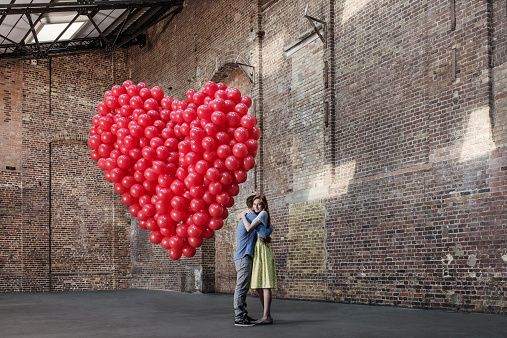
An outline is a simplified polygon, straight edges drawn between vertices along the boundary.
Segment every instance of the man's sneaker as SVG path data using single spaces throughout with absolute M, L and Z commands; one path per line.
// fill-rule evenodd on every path
M 255 325 L 253 321 L 251 321 L 247 318 L 242 318 L 244 319 L 236 320 L 235 321 L 235 326 L 244 327 L 250 327 Z

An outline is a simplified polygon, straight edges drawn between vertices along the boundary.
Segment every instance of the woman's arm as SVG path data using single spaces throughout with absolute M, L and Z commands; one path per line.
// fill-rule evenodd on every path
M 265 224 L 267 221 L 267 212 L 263 210 L 257 216 L 252 222 L 253 223 L 249 223 L 244 214 L 242 219 L 244 226 L 248 233 L 251 229 L 252 229 L 256 227 L 260 224 Z
M 245 212 L 242 216 L 242 218 L 243 224 L 247 232 L 248 232 L 258 226 L 261 222 L 258 217 L 255 218 L 252 222 L 252 223 L 249 222 L 246 217 L 246 213 Z

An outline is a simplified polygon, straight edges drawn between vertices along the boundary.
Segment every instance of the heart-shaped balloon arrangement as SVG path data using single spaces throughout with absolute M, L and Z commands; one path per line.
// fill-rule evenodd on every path
M 256 126 L 256 118 L 247 112 L 252 103 L 250 98 L 242 95 L 238 89 L 228 87 L 222 83 L 208 82 L 201 91 L 188 90 L 184 101 L 165 96 L 163 90 L 157 86 L 150 89 L 143 83 L 136 84 L 128 80 L 104 93 L 104 101 L 98 104 L 98 113 L 92 119 L 88 144 L 91 149 L 91 156 L 105 172 L 104 176 L 107 181 L 114 183 L 114 190 L 122 196 L 122 203 L 130 207 L 131 216 L 138 218 L 138 226 L 151 231 L 150 238 L 151 242 L 169 250 L 169 257 L 176 260 L 183 256 L 192 257 L 205 239 L 211 238 L 216 230 L 221 229 L 228 214 L 227 208 L 233 207 L 235 197 L 239 192 L 239 184 L 246 181 L 248 171 L 254 167 L 260 131 Z

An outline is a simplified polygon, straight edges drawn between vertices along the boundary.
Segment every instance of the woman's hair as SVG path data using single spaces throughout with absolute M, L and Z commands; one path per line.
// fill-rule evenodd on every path
M 265 195 L 259 194 L 254 197 L 254 201 L 257 199 L 261 200 L 261 205 L 263 206 L 263 210 L 267 212 L 268 216 L 267 221 L 268 224 L 265 224 L 266 227 L 270 227 L 270 216 L 268 204 L 267 197 L 266 199 Z

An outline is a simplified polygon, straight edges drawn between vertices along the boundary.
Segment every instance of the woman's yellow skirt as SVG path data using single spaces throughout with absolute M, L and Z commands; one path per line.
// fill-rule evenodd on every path
M 277 288 L 277 282 L 276 271 L 273 254 L 271 249 L 270 244 L 260 239 L 257 239 L 255 247 L 254 254 L 252 272 L 251 283 L 250 287 L 253 289 L 266 288 Z

